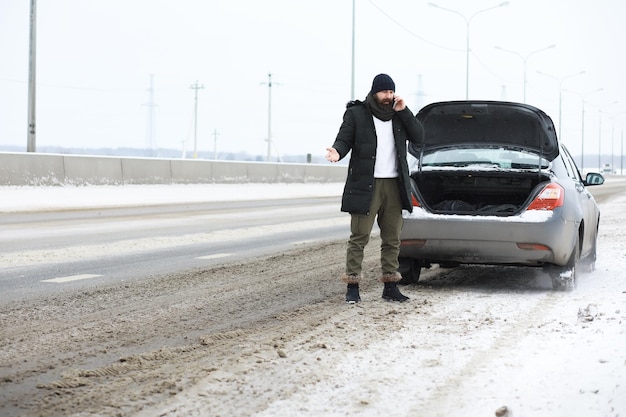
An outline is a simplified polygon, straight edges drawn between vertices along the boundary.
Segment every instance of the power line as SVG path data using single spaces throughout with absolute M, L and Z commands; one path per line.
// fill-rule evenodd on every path
M 396 25 L 408 33 L 412 36 L 434 47 L 450 51 L 459 52 L 463 52 L 463 49 L 452 48 L 443 46 L 430 41 L 415 33 L 399 22 L 387 13 L 381 8 L 373 2 L 374 1 L 369 0 L 369 3 L 381 13 Z

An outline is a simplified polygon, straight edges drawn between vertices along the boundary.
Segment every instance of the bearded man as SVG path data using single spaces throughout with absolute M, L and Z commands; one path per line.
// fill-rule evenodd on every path
M 407 142 L 420 143 L 424 134 L 423 127 L 408 108 L 402 97 L 395 94 L 395 83 L 388 74 L 378 74 L 373 80 L 371 89 L 364 101 L 352 101 L 348 103 L 336 140 L 327 150 L 326 159 L 331 162 L 339 161 L 351 152 L 347 177 L 340 210 L 351 214 L 351 234 L 347 245 L 346 268 L 341 280 L 347 285 L 346 302 L 352 304 L 360 302 L 359 285 L 362 279 L 362 264 L 365 247 L 369 241 L 374 222 L 376 217 L 380 229 L 381 243 L 381 274 L 379 281 L 384 283 L 382 298 L 391 301 L 405 302 L 409 299 L 398 290 L 397 284 L 401 277 L 398 260 L 402 222 L 402 208 L 411 211 L 410 184 L 407 161 Z

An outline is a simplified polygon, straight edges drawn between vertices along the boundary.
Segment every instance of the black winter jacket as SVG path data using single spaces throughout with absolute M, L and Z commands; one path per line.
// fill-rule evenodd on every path
M 343 121 L 333 146 L 338 152 L 341 160 L 352 150 L 350 159 L 347 178 L 342 198 L 341 211 L 357 214 L 369 214 L 374 184 L 374 166 L 376 158 L 377 138 L 371 111 L 366 103 L 359 101 L 352 101 L 347 104 L 347 108 L 343 117 Z M 407 107 L 403 110 L 395 113 L 392 120 L 398 166 L 400 194 L 403 208 L 412 212 L 412 206 L 410 196 L 410 186 L 407 159 L 407 141 L 414 143 L 421 143 L 424 135 L 423 127 Z

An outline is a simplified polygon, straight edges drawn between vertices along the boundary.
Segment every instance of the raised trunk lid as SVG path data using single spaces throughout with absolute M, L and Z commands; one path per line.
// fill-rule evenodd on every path
M 424 126 L 425 133 L 424 138 L 420 151 L 426 153 L 431 150 L 449 147 L 473 145 L 484 146 L 498 146 L 522 149 L 532 152 L 551 161 L 558 155 L 559 151 L 556 134 L 553 122 L 549 116 L 539 109 L 526 104 L 497 101 L 485 101 L 469 100 L 432 103 L 421 109 L 416 116 Z M 417 151 L 416 147 L 412 147 L 413 152 Z

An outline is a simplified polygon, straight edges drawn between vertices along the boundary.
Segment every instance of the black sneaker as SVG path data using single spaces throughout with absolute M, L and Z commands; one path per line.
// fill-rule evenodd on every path
M 346 303 L 351 304 L 355 304 L 360 302 L 361 300 L 359 293 L 359 289 L 358 286 L 354 287 L 352 286 L 348 286 L 346 294 Z
M 404 302 L 409 300 L 410 298 L 402 294 L 395 283 L 392 285 L 388 285 L 391 283 L 386 283 L 385 287 L 383 291 L 382 298 L 386 300 L 391 301 Z

